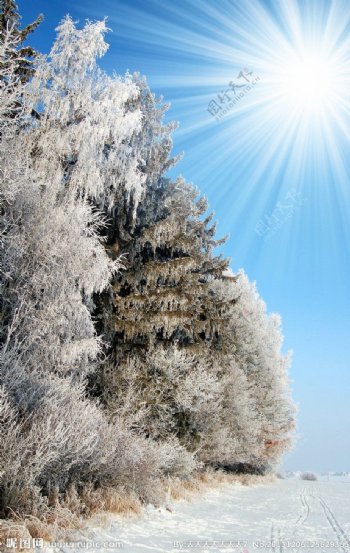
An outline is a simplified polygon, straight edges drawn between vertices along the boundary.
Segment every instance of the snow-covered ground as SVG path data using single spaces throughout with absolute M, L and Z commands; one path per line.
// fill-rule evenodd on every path
M 178 501 L 171 504 L 171 511 L 149 507 L 140 518 L 114 518 L 107 527 L 90 527 L 81 537 L 81 543 L 71 544 L 48 550 L 57 552 L 74 553 L 85 550 L 103 553 L 121 551 L 128 553 L 174 553 L 179 551 L 208 553 L 229 552 L 243 553 L 262 552 L 284 553 L 309 552 L 350 552 L 350 476 L 339 478 L 322 478 L 315 482 L 303 481 L 292 478 L 252 487 L 228 485 L 197 496 L 190 502 Z

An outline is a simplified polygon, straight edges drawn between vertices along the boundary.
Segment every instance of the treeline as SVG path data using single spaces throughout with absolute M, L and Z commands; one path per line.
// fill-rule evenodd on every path
M 49 55 L 41 56 L 22 43 L 40 20 L 21 30 L 18 10 L 13 0 L 2 0 L 0 19 L 1 262 L 0 285 L 1 314 L 0 425 L 0 513 L 3 518 L 15 513 L 45 517 L 60 506 L 69 490 L 82 496 L 85 490 L 115 489 L 134 494 L 143 501 L 159 501 L 157 482 L 168 476 L 186 478 L 197 469 L 224 467 L 261 473 L 272 470 L 290 445 L 294 416 L 287 375 L 289 357 L 281 354 L 282 339 L 279 316 L 267 315 L 265 305 L 243 272 L 232 274 L 225 259 L 214 253 L 218 244 L 205 199 L 183 179 L 171 180 L 166 173 L 174 164 L 171 135 L 176 125 L 163 123 L 168 106 L 153 95 L 144 79 L 137 75 L 109 76 L 99 68 L 96 60 L 107 52 L 105 21 L 87 24 L 79 30 L 68 16 L 57 27 L 57 37 Z

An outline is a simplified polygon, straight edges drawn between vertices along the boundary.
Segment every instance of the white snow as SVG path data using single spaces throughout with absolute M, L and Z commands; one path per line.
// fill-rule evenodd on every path
M 90 526 L 76 538 L 79 543 L 53 548 L 38 549 L 36 553 L 76 553 L 85 549 L 92 552 L 108 553 L 121 550 L 127 553 L 167 553 L 199 551 L 203 553 L 225 552 L 250 553 L 254 551 L 279 553 L 314 552 L 350 552 L 350 476 L 334 479 L 323 478 L 315 482 L 303 481 L 292 478 L 252 487 L 229 485 L 196 496 L 191 502 L 177 501 L 171 505 L 171 511 L 149 506 L 140 518 L 111 518 L 108 527 Z

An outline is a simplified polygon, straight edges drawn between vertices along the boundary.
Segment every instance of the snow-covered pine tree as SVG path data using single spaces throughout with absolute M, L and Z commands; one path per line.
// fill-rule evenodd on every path
M 23 92 L 23 87 L 16 71 L 16 66 L 13 60 L 17 53 L 18 40 L 11 31 L 7 29 L 2 34 L 0 42 L 0 121 L 1 129 L 0 140 L 6 130 L 14 130 L 16 125 L 10 119 L 17 119 L 22 110 L 21 105 L 19 101 L 20 97 Z
M 136 130 L 128 142 L 128 146 L 138 164 L 138 169 L 144 180 L 144 191 L 153 184 L 159 181 L 160 177 L 176 164 L 182 155 L 171 157 L 171 153 L 173 145 L 171 135 L 178 125 L 174 122 L 164 123 L 163 118 L 170 105 L 162 103 L 162 98 L 157 98 L 151 91 L 145 78 L 136 73 L 132 76 L 131 81 L 136 87 L 138 92 L 136 96 L 126 99 L 126 111 L 132 113 L 142 113 L 141 127 Z M 120 186 L 115 192 L 112 213 L 112 223 L 106 227 L 107 240 L 110 254 L 114 257 L 124 242 L 130 242 L 136 223 L 135 210 L 139 201 L 129 187 Z M 111 215 L 108 210 L 107 216 Z M 120 179 L 123 180 L 123 174 Z
M 14 45 L 16 43 L 16 48 L 8 55 L 13 63 L 14 72 L 23 83 L 28 81 L 34 72 L 34 61 L 37 55 L 36 50 L 29 45 L 23 45 L 27 38 L 40 24 L 43 20 L 43 16 L 39 15 L 35 21 L 20 29 L 21 17 L 18 10 L 17 3 L 13 0 L 0 0 L 0 42 L 4 41 L 7 34 L 10 30 Z
M 202 218 L 207 208 L 207 202 L 202 198 L 198 199 L 197 190 L 180 178 L 175 182 L 161 177 L 158 183 L 148 187 L 146 194 L 138 209 L 135 229 L 132 241 L 119 251 L 125 255 L 124 265 L 126 269 L 120 273 L 113 285 L 113 300 L 115 312 L 112 316 L 113 332 L 118 343 L 116 350 L 117 355 L 137 343 L 147 348 L 156 342 L 173 343 L 188 346 L 193 351 L 206 347 L 218 338 L 222 303 L 216 306 L 216 300 L 208 295 L 209 283 L 212 279 L 219 278 L 227 264 L 226 260 L 212 254 L 212 250 L 219 242 L 214 239 L 215 226 L 208 227 L 210 218 Z
M 171 134 L 175 124 L 164 125 L 163 119 L 166 108 L 151 93 L 145 81 L 135 77 L 141 93 L 129 107 L 141 109 L 143 116 L 141 132 L 134 133 L 132 140 L 135 149 L 139 149 L 141 161 L 140 169 L 145 176 L 145 193 L 135 213 L 126 208 L 126 201 L 119 197 L 113 210 L 113 221 L 108 230 L 108 251 L 112 257 L 123 254 L 124 269 L 116 277 L 110 290 L 100 298 L 98 314 L 101 331 L 109 348 L 110 360 L 101 366 L 96 393 L 101 394 L 112 411 L 120 409 L 127 386 L 134 390 L 128 397 L 133 399 L 128 409 L 137 412 L 143 402 L 140 396 L 148 397 L 153 394 L 147 388 L 156 373 L 157 383 L 162 377 L 164 388 L 160 395 L 166 394 L 169 381 L 159 367 L 165 355 L 178 360 L 178 348 L 185 348 L 183 364 L 174 361 L 174 380 L 183 378 L 185 373 L 181 366 L 186 366 L 188 371 L 204 375 L 201 380 L 210 383 L 216 379 L 215 358 L 219 351 L 221 326 L 225 323 L 225 315 L 228 311 L 228 302 L 211 293 L 210 282 L 220 278 L 227 265 L 227 260 L 213 254 L 213 249 L 223 241 L 215 241 L 215 225 L 211 225 L 211 216 L 205 216 L 207 209 L 206 199 L 198 197 L 198 191 L 180 178 L 175 181 L 165 178 L 164 173 L 177 160 L 170 158 L 172 145 Z M 214 392 L 207 389 L 207 401 L 203 403 L 201 417 L 195 417 L 188 411 L 172 406 L 170 399 L 168 409 L 173 412 L 172 431 L 190 448 L 204 447 L 209 415 L 217 399 Z M 162 421 L 157 419 L 157 406 L 153 404 L 153 431 L 145 430 L 148 435 L 162 435 Z M 130 374 L 136 377 L 137 373 L 144 376 L 133 383 Z M 135 385 L 141 392 L 141 396 L 135 393 Z M 209 397 L 213 398 L 213 404 L 209 406 Z M 205 422 L 205 403 L 208 415 Z M 203 394 L 194 388 L 193 393 Z

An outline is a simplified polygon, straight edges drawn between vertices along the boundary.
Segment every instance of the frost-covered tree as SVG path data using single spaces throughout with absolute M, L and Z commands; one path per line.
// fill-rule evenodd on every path
M 17 38 L 9 31 L 0 54 L 6 56 L 1 89 L 1 142 L 0 163 L 1 234 L 0 255 L 1 266 L 0 291 L 1 303 L 0 402 L 0 433 L 6 436 L 0 455 L 0 502 L 3 513 L 13 509 L 31 513 L 48 507 L 48 495 L 52 486 L 62 493 L 70 482 L 88 482 L 128 486 L 144 494 L 148 481 L 175 464 L 175 452 L 165 444 L 162 451 L 130 431 L 126 421 L 109 422 L 98 405 L 85 397 L 85 375 L 90 372 L 101 349 L 91 316 L 92 297 L 107 285 L 119 262 L 108 257 L 100 238 L 101 228 L 105 223 L 97 208 L 106 206 L 120 185 L 137 197 L 142 187 L 142 178 L 127 142 L 140 121 L 140 112 L 126 113 L 125 104 L 138 93 L 129 79 L 109 78 L 97 69 L 96 58 L 108 48 L 104 41 L 105 23 L 90 23 L 79 32 L 68 17 L 58 29 L 58 38 L 48 58 L 39 60 L 34 78 L 26 86 L 16 73 L 16 60 L 7 55 L 9 49 L 17 47 Z M 20 109 L 10 113 L 8 109 L 19 93 L 22 99 Z M 32 109 L 40 110 L 40 118 L 32 118 Z
M 0 68 L 1 70 L 0 80 L 6 79 L 6 68 L 11 65 L 11 70 L 16 76 L 21 83 L 27 82 L 34 72 L 34 63 L 37 53 L 32 47 L 24 43 L 28 37 L 40 24 L 44 18 L 41 15 L 32 23 L 21 29 L 20 26 L 21 19 L 16 2 L 13 0 L 0 0 L 0 45 L 8 44 L 9 32 L 12 40 L 12 48 L 5 48 L 5 56 L 2 56 Z
M 281 353 L 283 338 L 281 331 L 281 321 L 279 316 L 275 314 L 270 315 L 266 314 L 266 305 L 259 296 L 255 284 L 250 283 L 245 273 L 241 271 L 236 275 L 226 272 L 224 281 L 219 284 L 215 283 L 217 294 L 231 296 L 232 300 L 229 320 L 223 340 L 223 347 L 231 351 L 234 362 L 243 371 L 253 403 L 251 413 L 256 421 L 249 426 L 255 431 L 255 437 L 252 442 L 253 447 L 251 457 L 245 461 L 257 468 L 269 468 L 278 462 L 285 451 L 290 447 L 295 420 L 295 408 L 291 400 L 288 373 L 290 362 L 290 354 L 285 355 Z
M 99 69 L 96 60 L 106 53 L 108 46 L 104 39 L 107 30 L 105 21 L 89 22 L 81 29 L 77 29 L 71 18 L 67 16 L 57 28 L 58 34 L 48 58 L 42 58 L 36 69 L 35 75 L 27 89 L 27 101 L 32 102 L 33 107 L 43 111 L 40 122 L 32 126 L 30 137 L 34 168 L 40 174 L 46 175 L 58 171 L 66 186 L 101 208 L 111 205 L 117 191 L 122 187 L 128 194 L 132 193 L 136 204 L 141 196 L 144 177 L 138 169 L 139 158 L 134 155 L 130 143 L 133 133 L 140 128 L 141 110 L 127 110 L 127 103 L 137 96 L 138 90 L 128 75 L 123 79 L 117 76 L 111 78 Z
M 17 4 L 14 0 L 0 0 L 0 38 L 9 30 L 13 32 L 15 38 L 20 40 L 22 45 L 27 38 L 40 24 L 43 20 L 43 16 L 39 15 L 34 22 L 27 25 L 22 29 L 20 29 L 21 17 Z M 32 47 L 26 46 L 23 50 L 19 52 L 23 57 L 26 56 L 35 57 L 36 52 Z
M 127 101 L 127 111 L 133 113 L 142 112 L 141 125 L 133 134 L 128 143 L 134 158 L 138 160 L 138 168 L 144 179 L 144 192 L 151 186 L 158 182 L 161 176 L 174 166 L 181 156 L 172 157 L 172 131 L 178 127 L 175 121 L 165 124 L 163 120 L 170 105 L 162 103 L 162 98 L 157 98 L 151 91 L 144 77 L 140 77 L 136 72 L 132 77 L 132 83 L 136 86 L 138 93 Z M 135 209 L 137 201 L 132 192 L 127 194 L 121 186 L 116 193 L 113 204 L 112 221 L 107 230 L 108 242 L 110 254 L 114 256 L 126 243 L 130 243 L 138 220 L 135 216 Z
M 21 32 L 15 4 L 10 0 L 3 2 L 0 53 L 0 266 L 0 516 L 13 511 L 43 516 L 57 506 L 69 487 L 115 487 L 136 492 L 143 499 L 156 499 L 155 480 L 164 475 L 186 476 L 202 463 L 217 466 L 250 466 L 254 471 L 272 466 L 289 444 L 294 412 L 288 395 L 287 358 L 281 355 L 281 336 L 278 318 L 266 315 L 265 306 L 245 276 L 228 274 L 227 261 L 215 253 L 215 227 L 207 213 L 207 204 L 195 188 L 181 179 L 166 178 L 166 172 L 177 160 L 171 157 L 173 123 L 164 124 L 166 106 L 155 97 L 140 76 L 110 77 L 100 70 L 96 60 L 107 51 L 105 22 L 89 23 L 79 30 L 68 16 L 59 26 L 57 38 L 49 55 L 36 60 L 34 75 L 30 52 L 21 51 L 22 42 L 37 23 Z
M 0 83 L 0 114 L 1 136 L 6 128 L 9 128 L 10 119 L 19 115 L 22 109 L 19 100 L 23 90 L 22 84 L 16 70 L 16 65 L 13 63 L 12 56 L 16 55 L 18 39 L 10 29 L 6 29 L 2 34 L 0 42 L 0 66 L 1 70 Z
M 214 227 L 208 227 L 208 219 L 201 219 L 207 208 L 206 200 L 197 198 L 197 190 L 180 179 L 174 182 L 163 178 L 156 186 L 149 187 L 138 211 L 137 228 L 130 253 L 126 251 L 125 266 L 130 269 L 122 272 L 113 286 L 116 314 L 114 320 L 119 319 L 115 328 L 123 334 L 123 339 L 145 338 L 148 343 L 158 339 L 178 341 L 190 344 L 213 339 L 215 333 L 215 323 L 211 318 L 210 305 L 204 305 L 210 279 L 219 277 L 227 262 L 220 257 L 212 257 L 212 248 L 218 243 L 213 239 Z M 143 315 L 148 312 L 147 320 Z
M 205 218 L 207 203 L 197 196 L 197 191 L 181 179 L 173 181 L 164 177 L 170 161 L 172 126 L 162 125 L 164 110 L 158 105 L 144 82 L 138 82 L 141 92 L 132 108 L 138 104 L 144 113 L 141 133 L 134 133 L 133 139 L 144 163 L 141 170 L 146 174 L 145 193 L 134 217 L 128 216 L 122 202 L 115 205 L 113 224 L 109 226 L 108 249 L 111 256 L 125 254 L 124 268 L 113 281 L 112 290 L 104 295 L 98 316 L 112 357 L 100 370 L 100 390 L 110 410 L 118 409 L 123 397 L 133 398 L 128 404 L 129 411 L 137 412 L 146 409 L 147 415 L 143 422 L 143 432 L 159 439 L 171 432 L 191 449 L 197 451 L 197 456 L 206 463 L 260 467 L 265 463 L 266 453 L 272 458 L 277 449 L 276 427 L 271 427 L 268 435 L 267 415 L 262 412 L 261 386 L 263 378 L 267 378 L 267 371 L 261 366 L 261 383 L 254 380 L 238 353 L 239 346 L 234 341 L 241 323 L 237 315 L 241 277 L 227 276 L 227 261 L 214 255 L 213 250 L 218 243 L 214 238 L 215 226 L 209 226 L 210 217 Z M 178 383 L 179 375 L 202 373 L 209 386 L 200 418 L 174 404 L 167 374 L 171 374 L 170 382 Z M 278 335 L 267 322 L 268 318 L 263 313 L 261 321 L 275 334 L 267 339 L 251 326 L 250 331 L 255 338 L 257 351 L 266 364 L 263 347 Z M 271 362 L 272 369 L 282 375 L 284 358 L 277 353 Z M 187 358 L 181 371 L 174 355 L 174 347 Z M 261 304 L 252 294 L 251 301 L 255 309 Z M 193 397 L 201 393 L 193 380 Z M 278 420 L 278 408 L 269 417 Z M 283 442 L 278 437 L 279 449 Z M 281 388 L 280 407 L 283 401 Z
M 217 393 L 218 398 L 215 413 L 215 418 L 210 419 L 211 424 L 207 425 L 206 429 L 204 445 L 199 453 L 199 457 L 202 461 L 211 466 L 225 468 L 236 471 L 256 472 L 257 468 L 254 462 L 262 447 L 259 440 L 260 420 L 256 407 L 254 392 L 242 369 L 230 355 L 222 355 L 220 359 L 221 363 L 217 373 L 218 388 Z
M 5 204 L 3 223 L 8 229 L 1 260 L 4 268 L 2 290 L 3 301 L 12 311 L 12 320 L 6 328 L 8 344 L 10 333 L 28 364 L 47 370 L 71 373 L 75 370 L 86 372 L 100 349 L 89 310 L 92 295 L 105 287 L 117 265 L 108 258 L 99 239 L 99 229 L 103 223 L 101 217 L 91 204 L 91 200 L 106 202 L 118 182 L 105 181 L 106 173 L 110 177 L 127 166 L 126 153 L 123 141 L 138 125 L 139 113 L 124 117 L 123 108 L 126 99 L 136 93 L 133 86 L 118 79 L 109 79 L 97 69 L 96 60 L 107 48 L 103 38 L 105 23 L 90 23 L 80 32 L 68 17 L 58 29 L 58 37 L 48 59 L 41 60 L 34 77 L 24 90 L 27 113 L 40 104 L 42 115 L 39 120 L 29 121 L 21 135 L 7 145 L 4 137 L 3 146 L 3 166 L 9 165 L 6 148 L 15 149 L 17 164 L 21 168 L 17 177 L 4 179 L 2 191 Z M 128 186 L 137 188 L 140 184 L 137 170 L 128 167 Z M 114 147 L 106 155 L 105 144 L 113 136 Z
M 208 427 L 213 427 L 220 400 L 219 393 L 219 382 L 204 360 L 199 361 L 195 356 L 176 346 L 166 348 L 158 347 L 150 351 L 145 355 L 135 354 L 127 359 L 122 369 L 116 372 L 114 395 L 114 405 L 121 405 L 120 411 L 126 414 L 128 418 L 134 417 L 134 425 L 145 435 L 157 441 L 165 441 L 172 437 L 177 438 L 180 444 L 192 452 L 196 452 L 204 447 L 207 441 Z
M 20 196 L 7 206 L 4 216 L 19 223 L 7 234 L 3 262 L 5 268 L 4 299 L 16 311 L 16 325 L 10 328 L 15 340 L 23 343 L 35 365 L 65 372 L 76 369 L 86 371 L 100 349 L 89 311 L 92 295 L 105 287 L 118 264 L 108 258 L 99 238 L 103 220 L 94 206 L 106 206 L 119 186 L 138 197 L 141 191 L 143 178 L 126 142 L 139 125 L 140 112 L 125 113 L 125 103 L 137 94 L 135 86 L 127 80 L 108 77 L 97 68 L 96 59 L 108 49 L 103 37 L 106 31 L 105 22 L 89 23 L 81 30 L 77 29 L 70 18 L 66 18 L 58 28 L 58 36 L 49 56 L 40 60 L 34 77 L 23 91 L 28 115 L 33 109 L 42 110 L 40 119 L 29 120 L 23 133 L 15 139 L 18 164 L 25 166 L 18 176 L 21 183 Z M 11 194 L 18 178 L 4 181 L 4 196 Z M 9 281 L 16 282 L 16 286 L 8 285 Z
M 145 175 L 144 194 L 134 216 L 130 216 L 124 200 L 118 196 L 113 211 L 113 220 L 108 229 L 108 252 L 112 258 L 124 254 L 124 269 L 113 283 L 111 292 L 104 297 L 100 315 L 103 330 L 115 354 L 119 359 L 136 347 L 143 345 L 146 349 L 156 341 L 191 345 L 202 342 L 207 345 L 215 336 L 215 316 L 204 303 L 208 282 L 213 278 L 219 278 L 228 261 L 212 255 L 212 250 L 219 242 L 214 240 L 215 226 L 209 226 L 211 217 L 204 217 L 208 205 L 204 198 L 198 198 L 198 191 L 180 178 L 175 181 L 165 178 L 165 173 L 179 159 L 171 157 L 173 123 L 164 124 L 163 119 L 167 107 L 151 93 L 145 81 L 137 76 L 133 78 L 140 92 L 136 99 L 128 104 L 132 113 L 137 108 L 143 112 L 142 127 L 132 135 L 132 148 L 139 152 L 139 170 Z
M 242 272 L 234 275 L 231 270 L 225 270 L 221 279 L 216 279 L 210 284 L 211 294 L 219 304 L 221 298 L 225 309 L 221 314 L 222 319 L 220 339 L 216 347 L 211 347 L 204 361 L 216 370 L 216 376 L 219 387 L 215 424 L 206 427 L 206 436 L 205 445 L 199 453 L 201 459 L 206 463 L 236 471 L 263 472 L 270 470 L 278 464 L 282 455 L 291 445 L 295 411 L 290 396 L 288 376 L 289 358 L 281 353 L 282 337 L 278 315 L 267 315 L 265 303 L 260 299 L 255 287 Z
M 130 355 L 144 355 L 150 350 L 177 344 L 200 357 L 205 357 L 209 349 L 220 341 L 220 327 L 224 322 L 225 302 L 220 298 L 218 302 L 210 293 L 210 283 L 221 275 L 227 264 L 226 260 L 211 253 L 217 242 L 214 238 L 215 228 L 209 226 L 209 218 L 203 217 L 207 207 L 205 200 L 197 198 L 197 190 L 180 179 L 174 182 L 162 177 L 158 183 L 148 185 L 143 199 L 137 211 L 135 226 L 129 241 L 120 241 L 119 253 L 126 254 L 123 263 L 125 268 L 116 277 L 112 284 L 111 294 L 105 296 L 101 315 L 106 339 L 110 346 L 113 362 L 103 367 L 102 386 L 107 402 L 112 404 L 118 375 Z
M 227 266 L 227 261 L 215 256 L 213 250 L 217 244 L 214 238 L 215 226 L 209 227 L 210 219 L 204 216 L 207 206 L 203 199 L 198 199 L 196 190 L 181 179 L 174 182 L 164 177 L 171 151 L 171 127 L 162 127 L 163 110 L 155 108 L 153 96 L 145 88 L 139 99 L 142 111 L 145 103 L 144 130 L 138 140 L 144 155 L 140 157 L 149 161 L 142 170 L 146 173 L 145 194 L 134 218 L 125 216 L 126 210 L 118 203 L 114 209 L 115 219 L 109 230 L 109 252 L 111 256 L 125 253 L 124 268 L 117 276 L 112 285 L 112 294 L 105 294 L 100 316 L 106 341 L 110 346 L 111 360 L 102 366 L 100 388 L 110 410 L 114 410 L 126 400 L 129 417 L 133 412 L 144 433 L 158 440 L 173 434 L 201 460 L 208 464 L 253 467 L 262 449 L 260 437 L 261 419 L 256 407 L 255 392 L 244 371 L 233 355 L 232 334 L 227 340 L 227 329 L 232 327 L 231 310 L 237 299 L 236 291 L 229 293 L 223 274 Z M 183 393 L 181 378 L 191 382 L 192 395 L 190 401 L 194 410 L 184 408 L 173 399 L 174 387 Z M 199 397 L 205 398 L 199 410 L 195 405 Z M 200 385 L 207 383 L 204 396 Z M 144 131 L 147 139 L 142 141 Z
M 33 23 L 21 30 L 19 27 L 21 18 L 18 12 L 16 3 L 12 0 L 1 0 L 0 3 L 0 112 L 0 123 L 3 131 L 3 126 L 7 124 L 10 118 L 16 118 L 23 108 L 22 96 L 24 91 L 23 86 L 33 74 L 34 66 L 34 61 L 37 56 L 37 52 L 31 47 L 27 45 L 23 47 L 23 42 L 27 39 L 28 35 L 39 25 L 42 20 L 41 16 Z

